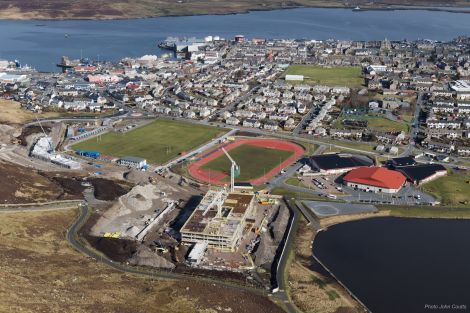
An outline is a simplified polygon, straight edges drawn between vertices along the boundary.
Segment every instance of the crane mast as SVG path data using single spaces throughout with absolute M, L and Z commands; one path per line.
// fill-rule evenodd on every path
M 234 192 L 235 177 L 236 175 L 238 176 L 240 172 L 240 168 L 233 159 L 223 147 L 222 150 L 230 161 L 231 161 L 231 172 L 230 191 L 233 192 Z

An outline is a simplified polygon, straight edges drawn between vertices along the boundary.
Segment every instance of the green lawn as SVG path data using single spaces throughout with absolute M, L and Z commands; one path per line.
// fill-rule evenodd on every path
M 357 141 L 358 142 L 352 141 L 345 141 L 329 139 L 320 139 L 317 141 L 321 141 L 327 145 L 331 143 L 332 144 L 346 148 L 348 148 L 360 150 L 368 152 L 374 152 L 375 150 L 375 146 L 377 146 L 373 144 L 369 144 L 365 142 Z M 324 152 L 324 153 L 335 152 L 350 152 L 350 150 L 345 149 L 343 150 L 339 147 L 331 147 L 331 151 L 329 146 L 327 146 L 327 147 Z
M 293 75 L 304 75 L 304 82 L 310 84 L 316 84 L 332 86 L 361 87 L 363 80 L 361 76 L 361 67 L 340 67 L 326 68 L 318 66 L 306 65 L 292 65 L 287 69 L 286 74 Z
M 228 152 L 230 155 L 241 168 L 241 172 L 240 176 L 236 178 L 236 181 L 241 182 L 245 182 L 262 176 L 274 168 L 294 154 L 294 152 L 254 146 L 248 145 L 242 145 L 233 149 Z M 230 175 L 231 164 L 229 160 L 225 155 L 222 155 L 200 167 L 203 168 L 201 169 L 222 172 Z
M 377 117 L 367 116 L 366 118 L 368 122 L 368 128 L 383 132 L 398 132 L 403 131 L 406 133 L 410 132 L 409 131 L 409 125 L 402 121 L 393 121 L 389 119 L 382 117 Z
M 307 193 L 299 192 L 294 191 L 280 187 L 276 187 L 271 190 L 271 194 L 276 195 L 284 196 L 287 198 L 292 198 L 306 200 L 319 200 L 328 201 L 328 199 L 326 198 Z
M 286 184 L 298 187 L 300 187 L 304 188 L 309 189 L 305 184 L 296 177 L 289 177 L 285 182 Z
M 168 120 L 157 120 L 153 122 L 125 133 L 110 132 L 98 137 L 72 145 L 74 150 L 95 150 L 104 154 L 118 157 L 129 156 L 135 156 L 147 159 L 147 162 L 153 164 L 162 164 L 174 158 L 182 152 L 187 152 L 225 133 L 225 129 L 218 128 L 190 123 Z
M 470 208 L 459 207 L 457 208 L 432 207 L 428 206 L 415 206 L 405 207 L 393 206 L 390 205 L 386 206 L 379 206 L 380 210 L 390 210 L 392 216 L 405 217 L 435 218 L 470 218 Z
M 422 190 L 431 194 L 437 198 L 441 203 L 442 205 L 449 206 L 465 206 L 470 207 L 470 175 L 468 172 L 450 171 L 448 176 L 441 177 L 422 186 Z

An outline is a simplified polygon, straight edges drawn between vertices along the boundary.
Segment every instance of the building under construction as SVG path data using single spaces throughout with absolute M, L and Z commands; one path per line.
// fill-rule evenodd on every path
M 189 244 L 206 242 L 209 247 L 224 251 L 235 251 L 242 236 L 247 217 L 252 216 L 255 205 L 255 196 L 251 193 L 228 192 L 224 189 L 219 189 L 208 191 L 200 203 L 183 226 L 181 230 L 182 242 Z

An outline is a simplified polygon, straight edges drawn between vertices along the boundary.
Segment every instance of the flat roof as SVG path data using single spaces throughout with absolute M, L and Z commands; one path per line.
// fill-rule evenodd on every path
M 201 202 L 196 208 L 182 228 L 180 233 L 198 233 L 210 236 L 215 236 L 232 237 L 235 233 L 237 228 L 245 214 L 249 208 L 255 194 L 250 194 L 232 193 L 226 194 L 222 192 L 213 190 L 209 190 Z M 220 212 L 219 211 L 219 203 L 221 207 Z
M 421 181 L 436 174 L 436 173 L 444 171 L 447 172 L 447 169 L 443 165 L 439 164 L 421 164 L 423 165 L 409 166 L 401 167 L 397 170 L 404 174 L 410 181 L 419 183 Z
M 119 159 L 122 160 L 130 162 L 139 163 L 143 161 L 146 161 L 146 159 L 138 157 L 130 156 L 126 156 Z
M 310 159 L 318 169 L 323 170 L 327 170 L 342 169 L 358 167 L 365 166 L 370 166 L 374 165 L 374 161 L 370 158 L 366 156 L 360 155 L 344 154 L 336 153 L 334 154 L 328 154 L 311 156 Z
M 415 159 L 412 157 L 400 157 L 396 158 L 392 158 L 388 163 L 396 167 L 401 167 L 406 166 L 415 165 L 416 163 Z
M 238 194 L 232 193 L 227 196 L 227 197 L 223 205 L 223 207 L 228 207 L 232 208 L 231 214 L 244 215 L 250 204 L 254 196 L 255 195 L 249 194 Z

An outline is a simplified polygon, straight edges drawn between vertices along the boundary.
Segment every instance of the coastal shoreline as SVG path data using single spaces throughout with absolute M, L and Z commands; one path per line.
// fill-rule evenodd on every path
M 353 10 L 354 7 L 339 6 L 331 5 L 312 5 L 310 6 L 295 6 L 285 7 L 259 8 L 255 8 L 230 12 L 217 12 L 197 13 L 187 14 L 183 13 L 179 14 L 160 14 L 144 16 L 140 15 L 130 16 L 94 16 L 88 18 L 82 17 L 58 17 L 54 18 L 50 17 L 29 17 L 26 15 L 20 17 L 21 13 L 13 14 L 7 14 L 3 16 L 0 10 L 0 20 L 11 21 L 66 21 L 70 20 L 79 21 L 106 21 L 123 20 L 146 19 L 173 17 L 209 16 L 218 16 L 233 15 L 248 14 L 254 12 L 263 12 L 287 10 L 302 9 L 334 9 Z M 423 11 L 438 12 L 457 13 L 470 14 L 470 6 L 436 7 L 429 6 L 403 5 L 395 6 L 378 6 L 362 7 L 355 13 L 359 13 L 371 11 Z
M 314 263 L 322 269 L 320 270 L 313 266 L 309 268 L 310 272 L 316 277 L 327 277 L 334 280 L 335 284 L 331 287 L 340 294 L 350 296 L 364 311 L 370 311 L 362 301 L 362 300 L 353 293 L 346 284 L 343 283 L 339 278 L 335 276 L 334 272 L 330 269 L 314 254 L 313 249 L 317 236 L 320 232 L 328 230 L 329 227 L 350 222 L 355 222 L 363 220 L 384 217 L 390 217 L 404 219 L 427 219 L 458 220 L 469 220 L 470 216 L 455 217 L 447 216 L 421 216 L 417 215 L 411 216 L 405 216 L 387 209 L 382 209 L 377 212 L 369 213 L 362 213 L 327 217 L 319 220 L 320 228 L 312 228 L 313 236 L 310 238 L 311 242 L 311 249 L 310 253 Z

